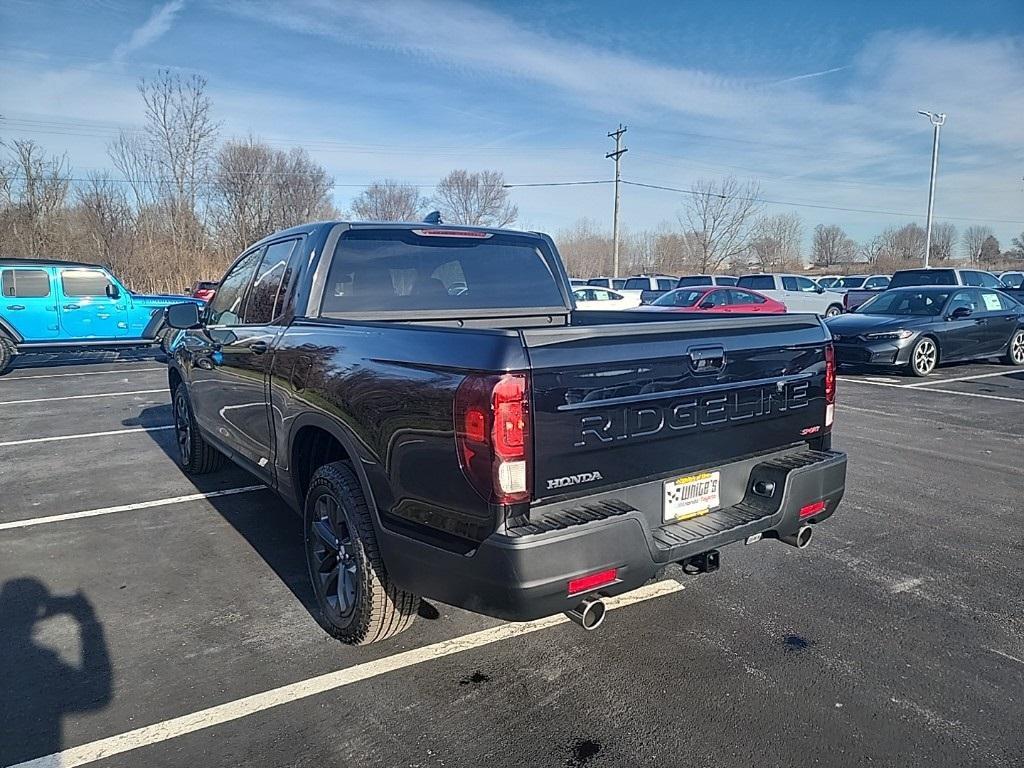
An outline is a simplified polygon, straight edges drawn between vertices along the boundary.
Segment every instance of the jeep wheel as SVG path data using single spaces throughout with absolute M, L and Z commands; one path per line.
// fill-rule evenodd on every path
M 3 374 L 8 368 L 16 355 L 16 349 L 13 343 L 5 334 L 0 333 L 0 374 Z
M 208 443 L 198 430 L 195 420 L 187 389 L 184 383 L 180 383 L 175 390 L 173 400 L 174 429 L 178 451 L 178 463 L 187 474 L 194 475 L 205 474 L 221 468 L 225 462 L 225 456 Z
M 319 610 L 318 623 L 335 638 L 352 645 L 366 645 L 387 639 L 405 630 L 414 622 L 419 602 L 418 597 L 395 587 L 390 581 L 378 550 L 369 508 L 358 479 L 349 465 L 344 462 L 337 462 L 319 468 L 312 478 L 304 507 L 305 544 L 309 573 Z

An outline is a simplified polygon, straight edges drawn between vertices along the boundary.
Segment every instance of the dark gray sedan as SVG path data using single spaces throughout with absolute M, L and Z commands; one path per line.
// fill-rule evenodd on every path
M 860 365 L 903 368 L 917 376 L 927 375 L 941 362 L 997 357 L 1012 365 L 1024 365 L 1024 305 L 1000 291 L 985 288 L 946 286 L 892 288 L 866 302 L 851 313 L 826 319 L 826 323 L 833 335 L 837 360 L 840 365 Z

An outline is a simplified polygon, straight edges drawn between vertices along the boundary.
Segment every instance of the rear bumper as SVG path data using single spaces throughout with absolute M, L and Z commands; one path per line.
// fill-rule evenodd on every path
M 821 522 L 833 514 L 845 492 L 846 456 L 841 452 L 807 450 L 784 453 L 740 462 L 721 471 L 743 472 L 747 489 L 739 503 L 691 520 L 663 525 L 650 522 L 659 519 L 663 480 L 535 510 L 529 523 L 493 534 L 469 555 L 456 554 L 392 533 L 385 533 L 380 544 L 391 577 L 401 588 L 469 610 L 507 620 L 529 620 L 566 611 L 575 606 L 584 595 L 567 596 L 567 582 L 580 576 L 616 567 L 619 581 L 595 592 L 608 597 L 630 591 L 653 579 L 663 567 L 756 535 L 771 537 L 791 535 L 804 524 Z M 773 482 L 775 490 L 771 496 L 759 496 L 751 490 L 756 481 Z M 799 515 L 802 508 L 823 500 L 824 509 L 802 520 Z M 633 504 L 639 499 L 659 499 L 655 515 Z

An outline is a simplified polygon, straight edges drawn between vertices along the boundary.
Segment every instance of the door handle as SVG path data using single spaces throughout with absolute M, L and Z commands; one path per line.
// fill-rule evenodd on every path
M 75 310 L 80 309 L 80 306 L 76 304 L 70 304 L 66 305 L 63 305 L 63 309 L 68 310 Z
M 15 311 L 19 311 L 24 310 L 27 308 L 23 305 L 8 305 L 6 310 Z
M 267 343 L 263 341 L 256 341 L 249 345 L 249 350 L 255 354 L 261 355 L 267 352 L 269 348 Z

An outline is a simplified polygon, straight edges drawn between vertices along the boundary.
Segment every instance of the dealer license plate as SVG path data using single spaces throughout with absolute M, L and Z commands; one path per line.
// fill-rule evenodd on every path
M 663 518 L 665 522 L 684 520 L 706 514 L 719 506 L 720 471 L 710 471 L 682 477 L 664 482 Z

